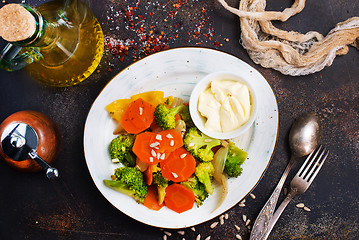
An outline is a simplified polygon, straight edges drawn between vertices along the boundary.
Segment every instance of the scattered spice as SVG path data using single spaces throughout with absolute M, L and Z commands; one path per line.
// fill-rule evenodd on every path
M 198 5 L 196 0 L 175 0 L 175 2 L 154 1 L 114 2 L 107 11 L 107 17 L 109 29 L 115 35 L 126 36 L 125 38 L 121 37 L 105 36 L 105 42 L 109 52 L 118 57 L 121 62 L 126 56 L 132 56 L 134 62 L 146 56 L 169 48 L 169 46 L 179 40 L 185 41 L 197 45 L 205 44 L 217 48 L 221 46 L 220 40 L 220 36 L 216 37 L 214 29 L 212 26 L 214 22 L 208 14 L 209 10 L 204 7 L 199 7 L 200 9 L 196 11 L 191 10 Z M 227 37 L 223 41 L 230 41 Z

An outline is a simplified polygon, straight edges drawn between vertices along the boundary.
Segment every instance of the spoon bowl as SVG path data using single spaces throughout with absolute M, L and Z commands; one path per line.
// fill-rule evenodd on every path
M 297 118 L 293 124 L 289 134 L 289 143 L 292 155 L 298 158 L 307 155 L 315 149 L 319 142 L 321 137 L 322 128 L 318 114 L 311 112 L 313 113 L 306 113 Z

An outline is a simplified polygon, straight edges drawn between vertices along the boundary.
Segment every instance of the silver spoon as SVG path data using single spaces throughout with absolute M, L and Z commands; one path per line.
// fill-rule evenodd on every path
M 283 174 L 274 191 L 262 209 L 257 218 L 254 224 L 250 237 L 251 240 L 260 240 L 265 239 L 266 233 L 269 229 L 268 226 L 272 218 L 278 199 L 280 193 L 287 176 L 295 161 L 299 158 L 307 155 L 313 151 L 319 143 L 321 136 L 322 129 L 319 117 L 316 113 L 305 113 L 296 119 L 291 128 L 289 135 L 289 143 L 291 151 L 291 158 Z

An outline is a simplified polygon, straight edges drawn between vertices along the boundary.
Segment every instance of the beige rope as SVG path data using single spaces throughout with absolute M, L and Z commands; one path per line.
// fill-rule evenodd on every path
M 240 0 L 239 10 L 230 6 L 223 0 L 218 0 L 225 8 L 240 17 L 242 45 L 247 51 L 252 60 L 263 67 L 276 69 L 284 74 L 294 76 L 310 74 L 321 70 L 326 66 L 330 66 L 337 55 L 342 55 L 347 53 L 349 44 L 359 49 L 359 17 L 353 17 L 343 22 L 339 23 L 324 38 L 320 33 L 313 31 L 304 34 L 293 31 L 287 31 L 277 28 L 272 25 L 271 20 L 278 20 L 285 21 L 302 10 L 305 5 L 305 0 L 295 0 L 292 6 L 283 10 L 282 12 L 270 11 L 265 11 L 266 4 L 266 0 Z

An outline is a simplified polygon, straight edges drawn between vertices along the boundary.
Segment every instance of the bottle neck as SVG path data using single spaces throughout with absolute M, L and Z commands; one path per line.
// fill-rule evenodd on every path
M 13 44 L 17 46 L 24 47 L 44 47 L 49 45 L 56 40 L 57 36 L 57 32 L 55 26 L 53 26 L 53 24 L 47 22 L 37 10 L 25 4 L 19 4 L 21 5 L 28 11 L 32 14 L 35 20 L 36 24 L 36 28 L 33 34 L 28 38 L 27 39 L 15 42 L 10 42 Z

